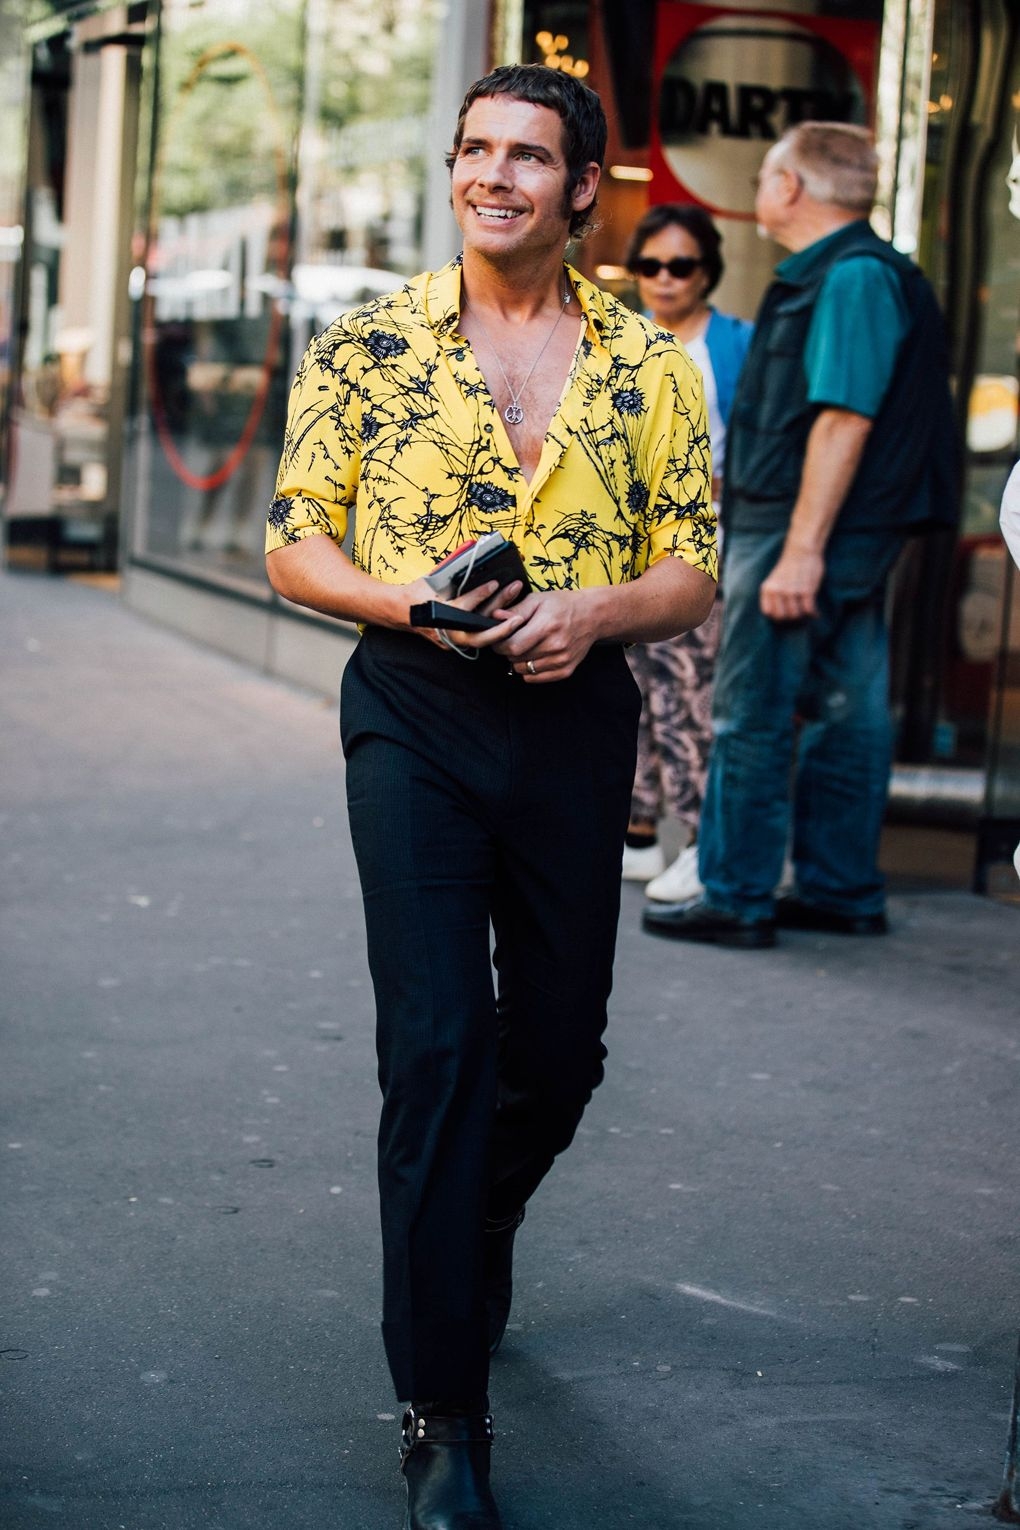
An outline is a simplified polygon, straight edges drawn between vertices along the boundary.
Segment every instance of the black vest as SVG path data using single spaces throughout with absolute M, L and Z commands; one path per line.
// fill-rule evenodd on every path
M 910 319 L 887 392 L 868 436 L 862 460 L 837 521 L 837 530 L 889 530 L 900 534 L 956 524 L 959 512 L 959 452 L 948 382 L 948 354 L 943 320 L 932 288 L 917 266 L 874 233 L 866 222 L 855 222 L 826 241 L 813 264 L 795 280 L 776 279 L 764 295 L 751 345 L 738 385 L 727 434 L 727 462 L 723 498 L 723 520 L 728 531 L 777 531 L 787 526 L 796 500 L 809 432 L 821 406 L 809 402 L 803 359 L 810 323 L 827 273 L 838 261 L 862 254 L 882 260 L 898 273 Z

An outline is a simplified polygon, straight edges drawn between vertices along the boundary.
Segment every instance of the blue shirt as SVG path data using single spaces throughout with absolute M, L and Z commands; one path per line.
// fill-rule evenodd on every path
M 804 352 L 809 402 L 820 406 L 846 409 L 873 419 L 878 414 L 894 372 L 901 344 L 910 326 L 910 317 L 897 271 L 883 260 L 864 254 L 837 262 L 826 275 L 811 323 Z

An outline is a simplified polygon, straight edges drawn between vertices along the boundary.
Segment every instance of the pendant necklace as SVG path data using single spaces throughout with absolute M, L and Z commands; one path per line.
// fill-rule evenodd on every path
M 515 391 L 511 385 L 497 350 L 477 310 L 473 310 L 475 318 L 495 358 L 510 397 L 510 402 L 503 412 L 503 418 L 509 425 L 518 425 L 524 422 L 525 416 L 524 410 L 519 402 L 538 364 L 549 345 L 563 315 L 570 302 L 572 294 L 570 288 L 566 286 L 559 313 L 519 389 Z

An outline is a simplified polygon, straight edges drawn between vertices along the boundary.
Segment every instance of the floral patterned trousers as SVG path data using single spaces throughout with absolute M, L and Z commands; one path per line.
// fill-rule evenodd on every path
M 642 696 L 636 773 L 631 806 L 631 823 L 654 825 L 667 812 L 696 831 L 704 792 L 712 737 L 711 714 L 714 669 L 720 641 L 722 618 L 721 604 L 718 600 L 703 625 L 675 638 L 649 644 L 637 643 L 627 650 L 627 659 Z

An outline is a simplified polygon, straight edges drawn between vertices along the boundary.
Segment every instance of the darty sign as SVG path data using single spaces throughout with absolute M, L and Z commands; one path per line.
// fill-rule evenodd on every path
M 699 203 L 720 217 L 753 220 L 753 181 L 767 147 L 788 127 L 805 119 L 862 122 L 871 120 L 878 37 L 877 23 L 660 0 L 657 16 L 651 156 L 653 202 L 679 201 Z

